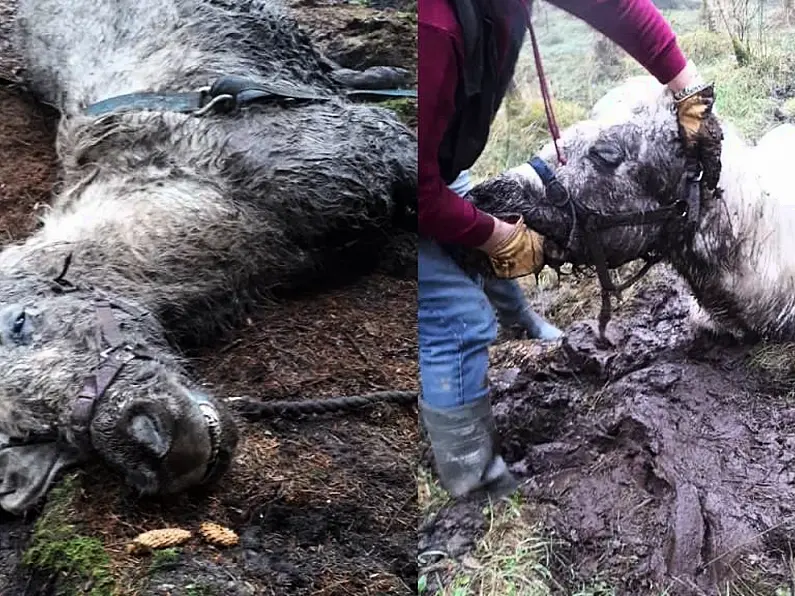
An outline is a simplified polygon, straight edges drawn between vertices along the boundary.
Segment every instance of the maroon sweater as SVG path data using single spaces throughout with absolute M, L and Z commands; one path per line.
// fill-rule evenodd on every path
M 418 76 L 419 98 L 419 196 L 419 233 L 438 242 L 474 246 L 482 245 L 493 232 L 493 220 L 447 187 L 441 175 L 438 160 L 439 148 L 450 120 L 455 111 L 455 94 L 459 79 L 459 65 L 463 57 L 461 31 L 454 12 L 447 0 L 420 0 L 418 32 L 419 68 Z M 553 4 L 586 22 L 621 47 L 662 83 L 666 84 L 686 66 L 686 59 L 677 44 L 675 34 L 651 0 L 548 0 Z

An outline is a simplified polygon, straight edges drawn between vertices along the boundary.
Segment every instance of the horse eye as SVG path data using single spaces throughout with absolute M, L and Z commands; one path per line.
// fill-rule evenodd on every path
M 615 168 L 621 164 L 625 158 L 622 148 L 616 143 L 605 141 L 598 141 L 589 149 L 588 156 L 598 165 L 610 168 Z
M 18 316 L 14 322 L 12 328 L 12 332 L 14 335 L 18 335 L 22 332 L 26 319 L 26 314 L 23 310 Z

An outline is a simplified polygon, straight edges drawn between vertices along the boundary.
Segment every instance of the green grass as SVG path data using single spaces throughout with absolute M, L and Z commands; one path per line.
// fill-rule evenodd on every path
M 60 576 L 59 593 L 65 596 L 87 593 L 91 596 L 110 596 L 113 592 L 114 584 L 110 569 L 110 559 L 100 539 L 82 535 L 77 527 L 68 523 L 73 497 L 78 486 L 78 481 L 76 475 L 69 475 L 49 493 L 44 511 L 36 522 L 30 545 L 23 556 L 23 563 L 37 574 L 56 574 Z
M 409 126 L 414 126 L 417 118 L 417 104 L 416 100 L 407 98 L 396 98 L 381 101 L 375 104 L 378 107 L 388 109 L 394 112 L 398 118 L 405 124 Z
M 474 180 L 480 180 L 494 175 L 527 160 L 542 145 L 549 140 L 549 135 L 543 101 L 535 98 L 529 100 L 517 93 L 506 98 L 503 106 L 492 124 L 491 137 L 484 153 L 471 170 Z M 563 100 L 555 101 L 555 117 L 560 127 L 570 125 L 586 116 L 587 111 L 577 104 Z
M 444 570 L 445 580 L 443 589 L 433 592 L 433 596 L 455 596 L 473 594 L 493 596 L 546 596 L 551 594 L 550 586 L 553 582 L 547 562 L 552 546 L 550 541 L 542 538 L 523 511 L 521 499 L 516 495 L 508 502 L 501 502 L 486 508 L 483 513 L 488 523 L 488 530 L 478 544 L 473 553 L 457 563 L 452 563 Z M 431 595 L 427 589 L 429 572 L 421 569 L 418 584 L 418 594 Z

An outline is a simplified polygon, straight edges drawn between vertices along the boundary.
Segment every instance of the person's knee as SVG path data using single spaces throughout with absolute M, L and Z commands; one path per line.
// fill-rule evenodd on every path
M 468 292 L 452 292 L 444 297 L 437 295 L 431 300 L 420 300 L 418 311 L 418 326 L 420 347 L 428 353 L 445 353 L 451 356 L 465 354 L 486 350 L 497 337 L 497 323 L 494 312 L 485 296 L 472 291 Z
M 432 405 L 448 407 L 483 398 L 487 392 L 488 348 L 496 338 L 497 324 L 493 310 L 481 288 L 453 263 L 449 263 L 431 248 L 425 255 L 425 267 L 420 276 L 418 299 L 418 326 L 420 350 L 420 370 L 423 388 L 423 399 Z
M 489 345 L 496 339 L 497 327 L 492 311 L 476 301 L 471 304 L 471 309 L 467 310 L 461 300 L 457 302 L 447 313 L 437 311 L 421 312 L 419 329 L 420 370 L 424 401 L 437 407 L 451 407 L 482 399 L 488 394 Z

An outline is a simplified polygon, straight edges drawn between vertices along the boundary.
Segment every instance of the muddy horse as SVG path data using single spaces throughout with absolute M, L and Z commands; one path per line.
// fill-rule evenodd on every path
M 723 135 L 717 189 L 689 188 L 671 94 L 653 78 L 641 77 L 618 86 L 595 105 L 588 118 L 562 132 L 567 165 L 559 166 L 553 144 L 546 144 L 531 161 L 475 186 L 468 198 L 490 213 L 519 212 L 546 237 L 545 251 L 548 262 L 611 269 L 639 260 L 661 261 L 610 325 L 604 344 L 589 320 L 570 324 L 560 349 L 532 353 L 514 386 L 495 393 L 495 410 L 506 460 L 530 477 L 522 489 L 537 521 L 562 541 L 555 549 L 564 563 L 560 576 L 590 583 L 597 576 L 621 594 L 710 594 L 743 589 L 755 594 L 772 594 L 790 585 L 795 477 L 791 464 L 795 413 L 791 399 L 791 351 L 786 346 L 754 345 L 757 340 L 795 340 L 793 301 L 795 277 L 795 174 L 790 163 L 795 144 L 795 126 L 779 125 L 751 147 L 725 118 L 719 118 Z M 420 537 L 423 548 L 441 550 L 462 543 L 461 528 L 477 527 L 482 513 L 472 507 L 469 520 L 453 508 Z M 690 297 L 715 331 L 725 331 L 748 342 L 722 341 L 693 324 Z M 460 254 L 462 265 L 479 266 L 467 254 Z
M 559 167 L 553 144 L 548 144 L 529 162 L 486 181 L 472 190 L 468 198 L 489 213 L 522 212 L 528 223 L 545 236 L 547 261 L 556 266 L 563 262 L 596 267 L 603 287 L 613 283 L 601 277 L 607 270 L 644 258 L 649 264 L 665 260 L 686 280 L 693 294 L 692 321 L 711 333 L 726 333 L 745 341 L 795 340 L 795 193 L 795 174 L 787 161 L 795 146 L 795 125 L 782 124 L 767 132 L 754 147 L 746 142 L 731 123 L 719 117 L 722 134 L 720 179 L 714 192 L 702 187 L 691 190 L 681 149 L 671 93 L 652 77 L 633 77 L 604 96 L 593 108 L 589 119 L 571 126 L 561 134 L 568 164 Z
M 234 417 L 220 396 L 209 395 L 190 374 L 182 349 L 214 341 L 240 318 L 281 291 L 310 286 L 361 265 L 364 255 L 375 254 L 407 224 L 416 186 L 416 136 L 390 111 L 355 99 L 350 84 L 371 90 L 395 83 L 395 68 L 361 72 L 339 69 L 317 51 L 279 2 L 268 0 L 123 0 L 108 4 L 83 1 L 21 0 L 17 11 L 18 38 L 30 90 L 61 113 L 56 144 L 62 169 L 53 201 L 35 234 L 0 251 L 0 508 L 17 515 L 37 504 L 61 471 L 97 459 L 118 472 L 132 489 L 143 495 L 169 494 L 217 481 L 229 468 L 239 439 Z

